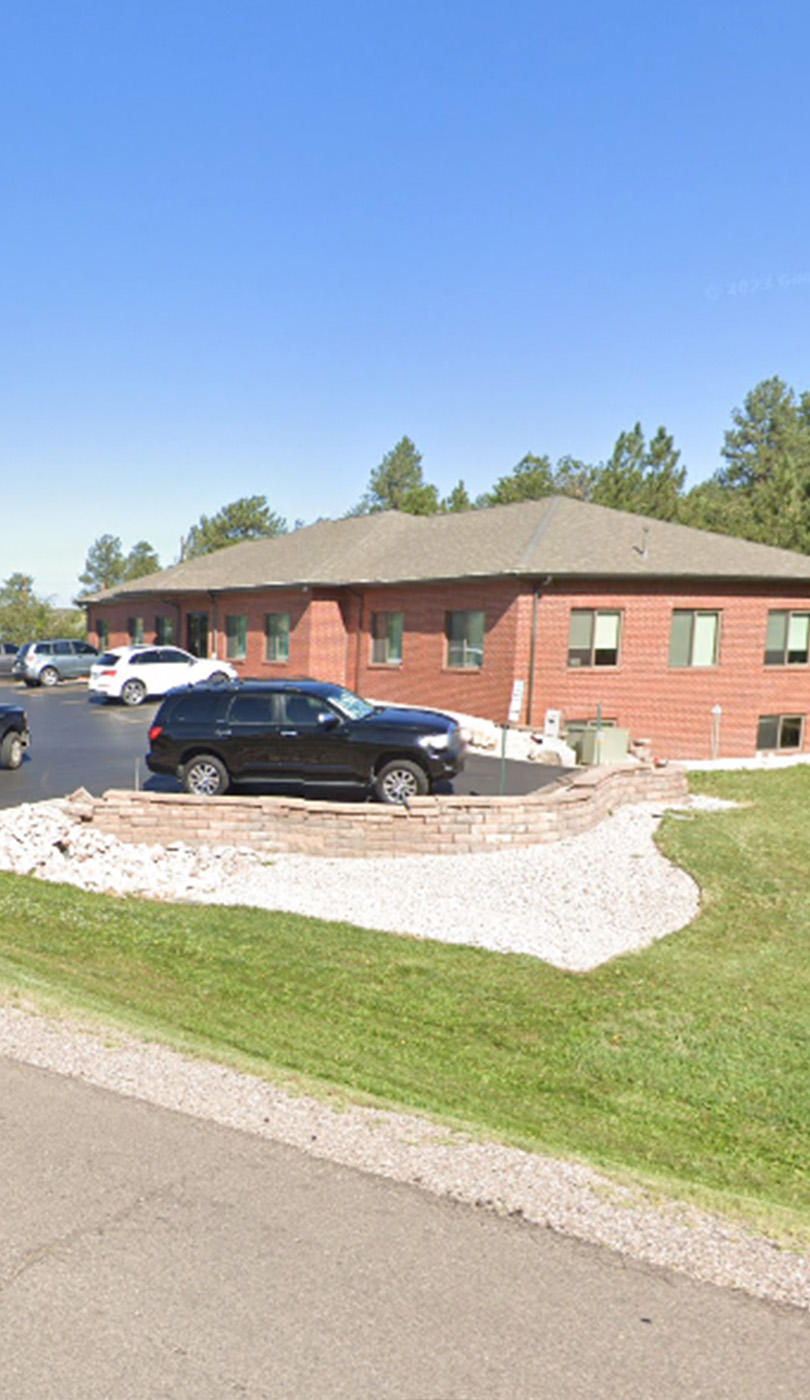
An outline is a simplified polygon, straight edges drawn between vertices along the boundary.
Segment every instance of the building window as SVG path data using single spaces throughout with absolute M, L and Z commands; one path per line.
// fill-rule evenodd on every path
M 768 715 L 759 717 L 757 735 L 757 750 L 801 750 L 803 746 L 803 735 L 804 717 L 796 715 Z
M 446 615 L 447 663 L 449 667 L 477 669 L 482 667 L 484 642 L 485 616 L 483 609 L 472 611 L 450 611 Z
M 130 617 L 128 620 L 128 634 L 131 645 L 138 645 L 144 643 L 144 623 L 142 617 Z
M 674 610 L 672 616 L 669 657 L 669 664 L 673 667 L 710 667 L 717 664 L 717 659 L 720 613 L 716 611 Z
M 388 665 L 401 664 L 402 660 L 403 629 L 404 619 L 403 612 L 381 612 L 372 614 L 372 636 L 371 659 L 372 664 Z
M 238 615 L 226 615 L 225 620 L 226 646 L 226 656 L 228 660 L 244 660 L 246 656 L 247 632 L 247 615 L 242 614 Z
M 187 649 L 192 655 L 202 658 L 208 658 L 209 618 L 208 613 L 200 613 L 195 612 L 187 614 L 186 625 L 186 643 Z
M 568 662 L 569 667 L 613 666 L 618 665 L 621 612 L 612 610 L 573 609 L 570 616 Z
M 267 613 L 265 617 L 265 660 L 272 662 L 289 662 L 290 617 L 289 613 Z
M 768 617 L 764 662 L 765 666 L 792 665 L 799 665 L 808 663 L 808 644 L 810 640 L 810 612 L 791 612 L 783 610 L 770 610 Z
M 109 621 L 106 619 L 97 619 L 96 624 L 96 631 L 98 639 L 99 651 L 106 651 L 109 647 Z
M 155 643 L 158 645 L 170 645 L 174 643 L 174 619 L 169 616 L 155 616 Z

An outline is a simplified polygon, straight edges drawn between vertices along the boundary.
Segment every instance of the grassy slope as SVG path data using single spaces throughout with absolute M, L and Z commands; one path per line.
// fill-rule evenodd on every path
M 109 1016 L 269 1075 L 283 1072 L 429 1112 L 529 1146 L 574 1155 L 685 1191 L 696 1188 L 770 1210 L 785 1209 L 810 1228 L 810 898 L 808 894 L 810 769 L 798 768 L 775 773 L 702 775 L 694 785 L 745 803 L 733 812 L 666 819 L 661 839 L 666 852 L 696 875 L 704 892 L 704 913 L 688 930 L 586 975 L 559 972 L 531 959 L 399 938 L 289 915 L 115 900 L 6 875 L 0 876 L 0 979 Z

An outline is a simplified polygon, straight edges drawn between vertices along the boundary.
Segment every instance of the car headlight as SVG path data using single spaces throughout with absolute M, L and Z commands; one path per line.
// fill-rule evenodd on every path
M 437 734 L 421 736 L 418 741 L 420 746 L 427 749 L 442 750 L 448 747 L 450 740 L 450 735 L 447 733 L 437 733 Z

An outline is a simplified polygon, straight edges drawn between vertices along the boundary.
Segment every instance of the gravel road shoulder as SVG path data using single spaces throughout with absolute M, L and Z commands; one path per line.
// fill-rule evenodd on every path
M 101 1035 L 8 1003 L 0 1005 L 0 1054 L 164 1107 L 290 1145 L 311 1155 L 382 1176 L 480 1208 L 486 1208 L 608 1248 L 649 1264 L 663 1266 L 712 1284 L 736 1289 L 775 1302 L 810 1309 L 810 1256 L 796 1254 L 709 1213 L 621 1185 L 584 1166 L 482 1141 L 419 1117 L 351 1105 L 292 1096 L 265 1081 L 106 1031 Z

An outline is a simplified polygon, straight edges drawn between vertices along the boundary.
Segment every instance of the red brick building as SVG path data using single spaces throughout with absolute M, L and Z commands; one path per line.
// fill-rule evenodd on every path
M 177 643 L 198 654 L 228 658 L 245 677 L 310 676 L 338 681 L 370 697 L 443 707 L 506 722 L 515 680 L 522 682 L 520 722 L 541 728 L 547 710 L 560 710 L 567 725 L 601 717 L 651 742 L 654 754 L 671 758 L 746 756 L 759 751 L 804 751 L 810 744 L 810 557 L 553 496 L 537 502 L 421 518 L 392 512 L 315 524 L 275 539 L 243 543 L 127 583 L 87 601 L 89 635 L 102 648 L 136 641 Z

